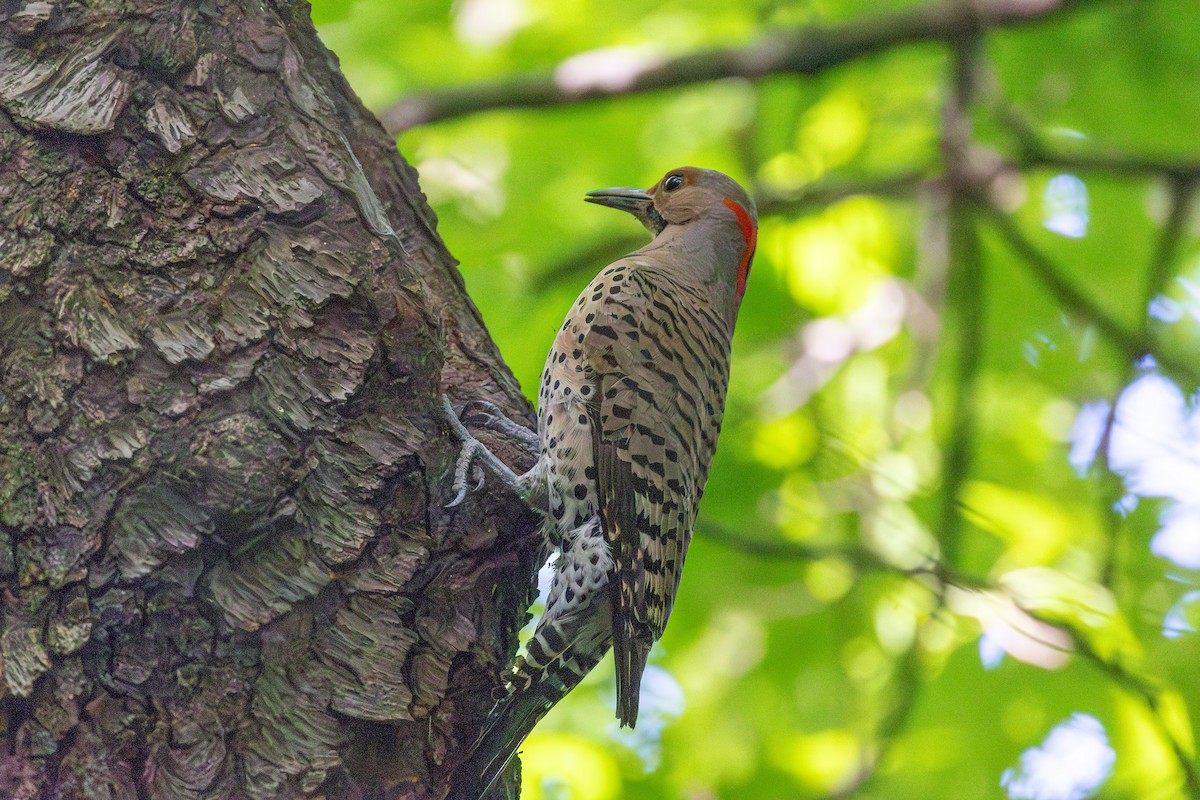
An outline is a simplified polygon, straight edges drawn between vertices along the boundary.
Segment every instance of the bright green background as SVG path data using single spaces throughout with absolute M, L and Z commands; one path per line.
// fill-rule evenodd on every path
M 616 732 L 609 660 L 545 720 L 525 746 L 525 798 L 1003 798 L 1002 774 L 1075 712 L 1098 719 L 1117 760 L 1095 796 L 1139 799 L 1185 797 L 1185 768 L 1195 770 L 1192 720 L 1200 716 L 1200 640 L 1187 621 L 1200 618 L 1196 573 L 1149 551 L 1163 512 L 1200 494 L 1200 424 L 1190 417 L 1194 386 L 1174 372 L 1156 402 L 1122 404 L 1112 442 L 1145 453 L 1077 471 L 1068 460 L 1077 415 L 1086 404 L 1108 403 L 1144 374 L 1080 309 L 1066 307 L 1008 246 L 985 214 L 960 220 L 980 236 L 982 282 L 973 293 L 961 285 L 963 250 L 946 257 L 938 191 L 928 185 L 763 215 L 759 251 L 739 321 L 726 423 L 675 613 L 655 655 L 637 734 Z M 417 128 L 398 137 L 399 150 L 417 167 L 444 236 L 506 360 L 531 395 L 554 332 L 579 288 L 641 234 L 632 218 L 580 202 L 584 191 L 610 185 L 651 185 L 666 169 L 689 163 L 724 170 L 751 186 L 762 204 L 817 188 L 942 172 L 938 143 L 952 62 L 946 45 L 909 45 L 809 77 L 777 76 L 758 83 L 727 81 L 555 109 L 488 112 Z M 1021 231 L 1081 291 L 1131 331 L 1147 324 L 1179 362 L 1195 363 L 1200 270 L 1194 214 L 1187 215 L 1164 282 L 1149 278 L 1170 206 L 1167 183 L 1152 173 L 1025 166 L 1013 114 L 1056 152 L 1200 160 L 1200 6 L 1192 0 L 1090 3 L 1051 20 L 987 34 L 974 113 L 976 145 L 1014 164 L 995 186 Z M 772 30 L 843 21 L 911 4 L 870 0 L 615 3 L 598 0 L 465 0 L 460 3 L 315 0 L 314 20 L 364 102 L 378 111 L 411 92 L 552 69 L 575 53 L 616 46 L 669 56 L 752 42 Z M 1050 178 L 1074 173 L 1086 186 L 1086 235 L 1075 239 L 1048 231 Z M 947 447 L 959 434 L 972 454 L 966 473 L 947 473 Z M 1178 320 L 1147 322 L 1144 297 L 1162 291 Z M 1009 655 L 985 669 L 979 637 L 1008 637 Z M 973 329 L 982 336 L 973 376 L 959 358 Z M 913 569 L 944 561 L 957 586 Z M 1173 638 L 1162 635 L 1168 610 L 1184 625 Z M 956 412 L 956 397 L 973 384 L 973 398 Z

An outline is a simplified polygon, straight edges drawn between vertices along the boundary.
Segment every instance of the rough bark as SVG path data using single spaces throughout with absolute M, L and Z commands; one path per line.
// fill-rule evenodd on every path
M 456 447 L 441 416 L 438 397 L 494 399 L 518 416 L 529 412 L 480 323 L 409 168 L 374 119 L 357 102 L 313 32 L 305 3 L 238 0 L 0 1 L 0 669 L 0 796 L 16 798 L 438 798 L 459 741 L 471 737 L 528 602 L 534 570 L 530 517 L 511 496 L 480 491 L 454 512 L 445 510 Z

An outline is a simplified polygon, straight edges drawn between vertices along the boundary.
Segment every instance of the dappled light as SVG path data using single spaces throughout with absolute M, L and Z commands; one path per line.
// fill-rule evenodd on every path
M 644 8 L 586 0 L 406 4 L 314 0 L 320 32 L 415 167 L 472 298 L 524 392 L 534 399 L 543 359 L 573 297 L 600 267 L 648 242 L 635 221 L 580 201 L 589 189 L 648 185 L 680 163 L 722 169 L 752 189 L 760 217 L 757 252 L 734 336 L 731 380 L 721 437 L 669 628 L 651 654 L 636 731 L 619 730 L 612 717 L 615 672 L 608 659 L 546 717 L 522 749 L 524 800 L 866 798 L 1061 800 L 1200 797 L 1193 729 L 1200 707 L 1200 263 L 1196 78 L 1200 71 L 1200 13 L 1185 0 L 1136 3 L 978 0 L 971 23 L 925 2 L 653 3 Z
M 511 39 L 521 27 L 529 21 L 532 13 L 523 0 L 462 0 L 453 7 L 454 29 L 461 40 L 467 44 L 483 47 L 495 47 Z
M 627 88 L 641 72 L 662 62 L 664 56 L 652 48 L 616 47 L 579 54 L 563 61 L 556 69 L 555 78 L 559 86 L 569 92 L 581 92 L 594 88 L 616 91 Z
M 620 779 L 616 761 L 604 747 L 568 734 L 535 732 L 524 744 L 522 761 L 525 774 L 522 797 L 528 800 L 614 800 L 622 796 Z

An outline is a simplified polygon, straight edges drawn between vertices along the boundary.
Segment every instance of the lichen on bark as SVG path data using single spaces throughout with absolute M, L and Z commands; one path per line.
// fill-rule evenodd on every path
M 469 301 L 411 170 L 358 102 L 315 37 L 304 4 L 234 0 L 95 3 L 51 1 L 0 4 L 0 657 L 0 797 L 191 798 L 439 797 L 451 755 L 478 719 L 528 603 L 529 581 L 513 594 L 512 575 L 533 575 L 532 519 L 514 498 L 479 492 L 462 510 L 445 510 L 456 447 L 441 416 L 439 396 L 493 398 L 516 416 L 529 413 Z

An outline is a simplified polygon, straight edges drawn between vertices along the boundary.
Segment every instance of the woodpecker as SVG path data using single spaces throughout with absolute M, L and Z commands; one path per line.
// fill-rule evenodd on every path
M 673 605 L 698 508 L 721 426 L 729 372 L 731 337 L 757 245 L 756 204 L 736 182 L 720 172 L 691 166 L 671 170 L 650 189 L 612 188 L 587 193 L 586 201 L 631 212 L 654 237 L 648 245 L 602 269 L 577 298 L 556 335 L 542 374 L 538 397 L 537 464 L 519 479 L 489 453 L 485 461 L 545 514 L 548 540 L 557 553 L 547 605 L 534 634 L 508 675 L 503 694 L 457 774 L 451 798 L 472 800 L 485 794 L 535 724 L 613 648 L 617 681 L 616 716 L 623 727 L 636 724 L 641 679 L 652 644 L 662 635 Z M 456 423 L 465 448 L 456 479 L 464 496 L 466 468 L 483 449 Z

